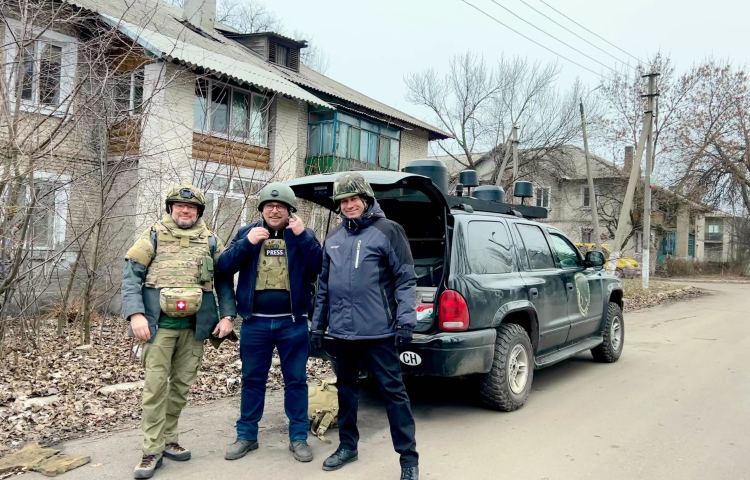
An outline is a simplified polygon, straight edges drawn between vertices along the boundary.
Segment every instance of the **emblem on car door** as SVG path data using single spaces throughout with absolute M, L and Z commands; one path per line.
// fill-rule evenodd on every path
M 577 273 L 574 278 L 578 307 L 580 312 L 583 316 L 587 315 L 591 299 L 591 295 L 588 278 L 583 273 Z
M 400 354 L 400 359 L 403 364 L 410 366 L 417 366 L 421 364 L 422 360 L 420 356 L 416 352 L 405 351 Z

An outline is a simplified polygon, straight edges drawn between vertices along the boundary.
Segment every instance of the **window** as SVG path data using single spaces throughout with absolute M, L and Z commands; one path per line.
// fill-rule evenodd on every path
M 204 173 L 195 183 L 201 186 L 206 195 L 206 206 L 203 217 L 206 222 L 223 242 L 228 243 L 240 227 L 259 218 L 256 195 L 262 185 L 246 179 L 238 178 L 231 178 L 223 175 Z
M 717 241 L 722 240 L 722 236 L 721 225 L 716 223 L 711 223 L 706 226 L 707 230 L 706 240 L 711 241 Z
M 289 47 L 281 45 L 276 45 L 275 52 L 275 63 L 283 66 L 290 67 L 290 52 Z
M 18 38 L 17 42 L 12 41 L 5 46 L 5 60 L 10 92 L 16 92 L 16 79 L 20 80 L 21 84 L 19 101 L 23 110 L 47 114 L 63 114 L 73 89 L 77 57 L 76 39 L 51 31 L 40 32 L 35 30 L 32 34 L 37 39 L 27 44 L 29 38 L 22 38 L 23 27 L 16 21 L 9 18 L 5 32 L 5 39 Z M 16 68 L 10 68 L 15 65 L 20 69 L 20 79 L 16 75 Z M 10 103 L 15 103 L 17 97 L 13 96 Z M 26 43 L 24 47 L 20 47 L 20 43 Z
M 591 243 L 593 242 L 592 237 L 593 239 L 593 229 L 589 227 L 582 227 L 581 230 L 581 242 L 584 243 Z
M 492 222 L 474 221 L 469 223 L 468 230 L 468 256 L 471 272 L 479 274 L 495 274 L 508 273 L 514 271 L 512 245 L 506 225 L 500 222 Z
M 114 100 L 119 112 L 126 113 L 131 115 L 141 113 L 143 104 L 143 93 L 144 69 L 139 69 L 121 76 L 115 80 L 114 89 Z
M 538 187 L 535 189 L 536 205 L 538 207 L 549 208 L 550 202 L 550 191 L 551 191 L 550 187 Z
M 561 268 L 574 268 L 580 266 L 580 258 L 577 249 L 566 239 L 560 235 L 552 233 L 550 235 L 554 249 L 560 262 Z
M 517 224 L 517 228 L 525 247 L 529 267 L 531 270 L 548 269 L 556 268 L 549 245 L 542 230 L 538 227 L 534 225 L 521 224 Z
M 29 206 L 33 205 L 30 224 L 30 236 L 32 247 L 36 250 L 47 250 L 54 249 L 65 241 L 67 212 L 68 208 L 69 188 L 69 177 L 45 172 L 35 172 L 33 190 L 26 189 L 26 201 Z
M 264 96 L 209 79 L 199 79 L 196 83 L 194 109 L 194 130 L 211 135 L 260 146 L 267 146 L 267 103 Z
M 323 156 L 334 156 L 340 158 L 360 161 L 384 169 L 397 170 L 399 165 L 400 143 L 400 130 L 370 120 L 366 120 L 342 113 L 330 111 L 318 111 L 309 113 L 308 150 L 308 157 Z
M 582 206 L 585 207 L 591 207 L 590 192 L 588 187 L 582 187 Z

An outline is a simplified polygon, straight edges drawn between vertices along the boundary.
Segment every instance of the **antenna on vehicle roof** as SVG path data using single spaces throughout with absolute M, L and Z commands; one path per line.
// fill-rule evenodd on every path
M 475 170 L 468 169 L 460 172 L 459 175 L 459 183 L 467 188 L 467 196 L 471 196 L 471 188 L 478 186 L 477 174 Z

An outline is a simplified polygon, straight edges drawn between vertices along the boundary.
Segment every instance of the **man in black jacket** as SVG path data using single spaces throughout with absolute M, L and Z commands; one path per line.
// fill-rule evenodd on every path
M 357 427 L 358 390 L 357 381 L 360 364 L 366 366 L 374 376 L 387 403 L 387 411 L 394 448 L 400 455 L 401 480 L 418 479 L 418 454 L 416 450 L 415 425 L 400 369 L 398 347 L 410 343 L 416 321 L 416 280 L 413 260 L 404 230 L 400 225 L 387 219 L 374 197 L 373 190 L 360 173 L 346 173 L 337 178 L 334 185 L 334 199 L 341 211 L 342 225 L 332 232 L 326 240 L 315 310 L 312 323 L 312 340 L 315 347 L 321 348 L 324 331 L 334 338 L 339 408 L 338 420 L 340 443 L 336 451 L 323 462 L 323 470 L 335 470 L 358 458 L 357 446 L 359 438 Z
M 289 186 L 276 182 L 265 186 L 259 194 L 259 206 L 263 219 L 240 229 L 234 239 L 218 259 L 217 272 L 224 275 L 239 273 L 237 288 L 237 310 L 243 321 L 240 339 L 240 354 L 242 365 L 241 413 L 236 425 L 237 440 L 226 448 L 225 459 L 236 460 L 258 447 L 258 424 L 263 414 L 266 384 L 274 347 L 278 349 L 284 381 L 284 397 L 285 411 L 289 420 L 289 448 L 296 460 L 307 463 L 313 459 L 312 451 L 307 443 L 308 429 L 308 392 L 306 378 L 306 366 L 309 350 L 308 313 L 312 308 L 314 285 L 321 263 L 321 247 L 312 230 L 306 229 L 301 219 L 293 215 L 296 210 L 296 196 Z

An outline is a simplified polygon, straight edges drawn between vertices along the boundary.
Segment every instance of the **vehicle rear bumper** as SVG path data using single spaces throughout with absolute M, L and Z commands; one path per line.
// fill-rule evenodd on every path
M 430 376 L 451 377 L 488 372 L 491 368 L 495 349 L 496 329 L 489 329 L 467 332 L 445 332 L 432 335 L 415 334 L 412 343 L 401 351 L 402 370 L 409 374 Z M 407 365 L 404 361 L 404 352 L 412 352 L 418 355 L 421 360 L 420 365 Z
M 491 368 L 494 355 L 496 332 L 493 328 L 478 331 L 464 332 L 447 332 L 431 335 L 415 333 L 412 343 L 400 350 L 400 354 L 402 370 L 405 374 L 425 376 L 451 377 L 482 373 L 487 373 Z M 333 344 L 334 339 L 327 336 L 324 340 L 324 352 L 310 352 L 315 356 L 331 360 L 335 358 Z M 413 360 L 418 359 L 418 364 Z

